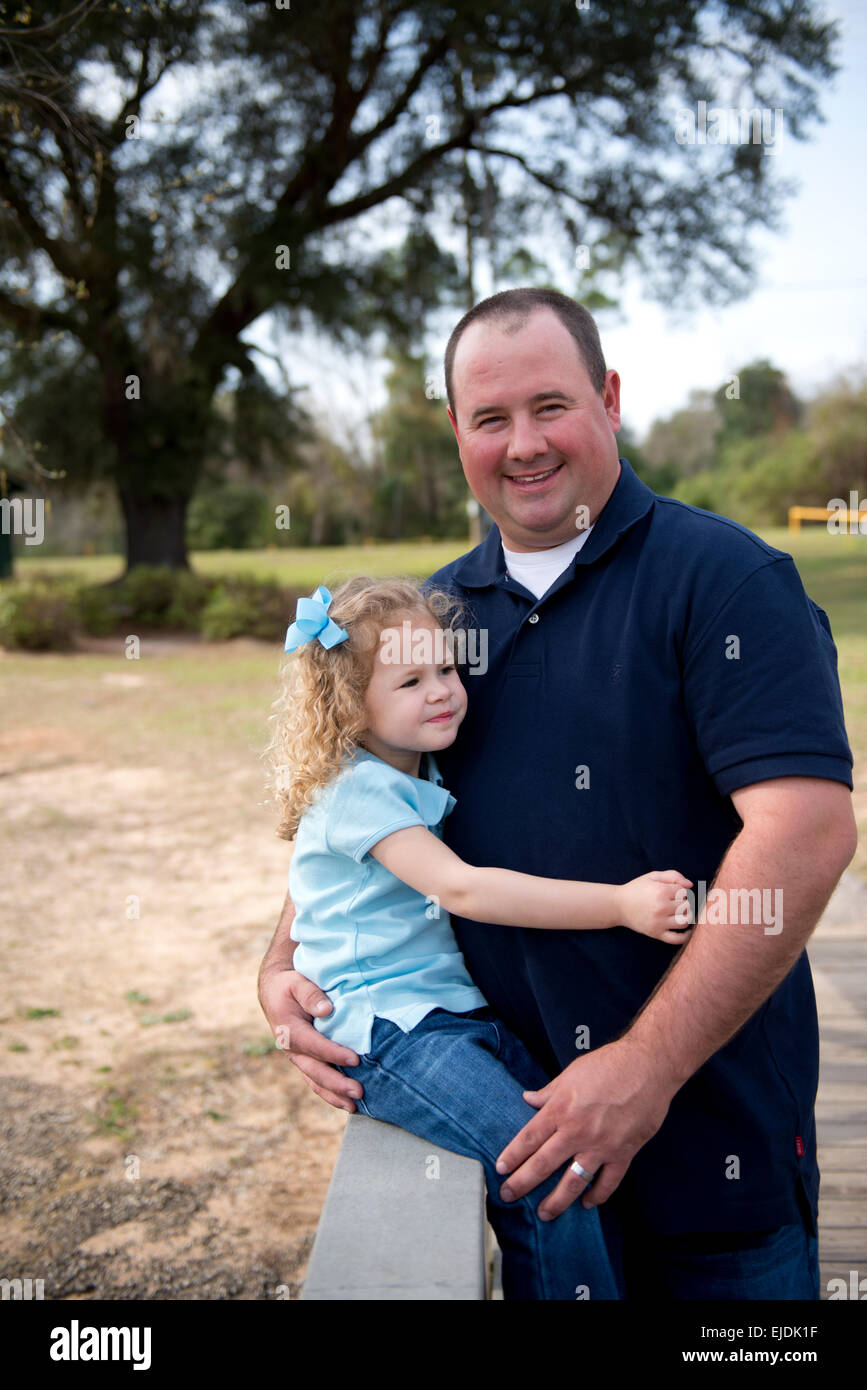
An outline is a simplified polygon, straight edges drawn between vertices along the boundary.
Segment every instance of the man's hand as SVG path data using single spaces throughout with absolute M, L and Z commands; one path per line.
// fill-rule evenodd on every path
M 297 1067 L 313 1091 L 332 1105 L 352 1113 L 356 1110 L 354 1099 L 364 1095 L 361 1084 L 336 1070 L 336 1066 L 355 1066 L 359 1061 L 357 1054 L 326 1037 L 313 1027 L 313 1016 L 325 1016 L 334 1009 L 325 993 L 300 973 L 291 969 L 273 969 L 262 972 L 259 993 L 260 1003 L 279 1047 Z
M 496 1169 L 511 1176 L 499 1191 L 504 1200 L 522 1197 L 567 1162 L 576 1159 L 596 1178 L 583 1204 L 587 1209 L 601 1204 L 616 1190 L 636 1152 L 659 1130 L 678 1085 L 666 1078 L 624 1037 L 592 1051 L 569 1064 L 560 1075 L 539 1091 L 524 1091 L 524 1100 L 540 1110 L 501 1153 Z M 554 1218 L 563 1212 L 587 1187 L 586 1181 L 569 1169 L 538 1210 L 541 1217 Z

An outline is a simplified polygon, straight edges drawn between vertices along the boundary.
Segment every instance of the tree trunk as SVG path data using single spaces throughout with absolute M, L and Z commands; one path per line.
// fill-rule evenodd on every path
M 168 566 L 175 569 L 189 569 L 185 530 L 189 497 L 157 498 L 141 498 L 133 496 L 121 488 L 119 492 L 126 530 L 127 573 L 136 565 Z
M 185 531 L 187 510 L 200 478 L 211 410 L 209 393 L 178 364 L 161 374 L 145 357 L 134 374 L 123 363 L 124 344 L 113 345 L 113 355 L 101 361 L 101 410 L 105 435 L 113 444 L 116 456 L 114 472 L 126 533 L 126 573 L 141 564 L 189 570 Z

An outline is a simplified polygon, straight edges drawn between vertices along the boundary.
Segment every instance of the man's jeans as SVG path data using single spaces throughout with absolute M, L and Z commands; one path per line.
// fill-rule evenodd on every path
M 522 1089 L 539 1090 L 551 1079 L 517 1039 L 487 1006 L 461 1015 L 436 1008 L 407 1033 L 386 1019 L 375 1017 L 369 1052 L 362 1055 L 359 1066 L 339 1069 L 362 1084 L 365 1096 L 355 1104 L 362 1113 L 399 1126 L 449 1150 L 478 1159 L 483 1165 L 488 1192 L 486 1208 L 503 1255 L 502 1273 L 504 1300 L 618 1299 L 619 1295 L 597 1211 L 583 1209 L 579 1198 L 559 1216 L 548 1222 L 539 1221 L 536 1208 L 566 1172 L 567 1164 L 521 1199 L 505 1204 L 498 1195 L 505 1178 L 494 1170 L 497 1158 L 524 1125 L 539 1113 L 522 1099 Z
M 819 1300 L 820 1294 L 818 1242 L 805 1221 L 768 1231 L 714 1232 L 683 1235 L 657 1234 L 618 1216 L 616 1194 L 598 1209 L 620 1289 L 627 1300 L 646 1301 L 714 1300 L 729 1301 L 778 1300 Z

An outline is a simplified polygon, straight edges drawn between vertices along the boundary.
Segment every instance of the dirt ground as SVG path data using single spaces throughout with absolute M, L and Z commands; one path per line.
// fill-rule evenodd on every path
M 173 642 L 143 642 L 141 662 L 123 661 L 109 641 L 67 658 L 0 656 L 4 716 L 0 737 L 0 819 L 5 847 L 0 896 L 3 989 L 0 1008 L 0 1269 L 2 1277 L 43 1279 L 45 1299 L 257 1299 L 297 1297 L 346 1117 L 310 1092 L 294 1067 L 275 1049 L 256 998 L 256 974 L 285 893 L 290 847 L 276 837 L 257 750 L 270 698 L 274 656 L 255 642 L 203 646 L 192 663 Z M 235 702 L 226 695 L 226 671 L 239 672 Z

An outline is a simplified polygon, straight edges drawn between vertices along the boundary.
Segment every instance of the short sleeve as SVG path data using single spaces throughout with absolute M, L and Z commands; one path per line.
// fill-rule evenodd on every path
M 358 862 L 386 835 L 414 825 L 436 826 L 455 805 L 455 800 L 444 787 L 407 776 L 379 761 L 365 760 L 349 767 L 336 784 L 327 813 L 326 842 L 332 852 L 346 855 Z
M 827 615 L 807 596 L 793 561 L 787 555 L 754 571 L 742 582 L 709 620 L 693 617 L 694 636 L 686 635 L 683 659 L 683 687 L 686 710 L 705 767 L 723 796 L 751 783 L 789 775 L 844 781 L 852 789 L 852 756 L 846 734 L 835 647 Z

